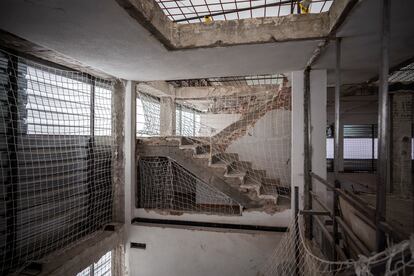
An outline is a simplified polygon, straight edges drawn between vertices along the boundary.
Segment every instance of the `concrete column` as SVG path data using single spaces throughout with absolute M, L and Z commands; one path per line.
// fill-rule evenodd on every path
M 310 75 L 311 135 L 311 149 L 312 171 L 325 179 L 327 178 L 326 157 L 326 131 L 327 113 L 326 109 L 327 101 L 327 83 L 326 70 L 311 70 Z M 299 209 L 303 208 L 304 167 L 304 135 L 304 112 L 303 108 L 304 100 L 304 71 L 296 71 L 292 73 L 292 133 L 291 140 L 292 144 L 291 155 L 291 174 L 292 192 L 295 186 L 299 186 L 299 192 L 300 196 Z M 325 186 L 313 180 L 313 190 L 320 195 L 322 199 L 326 201 L 327 192 Z M 292 209 L 294 203 L 292 201 Z
M 125 180 L 124 165 L 124 143 L 125 139 L 124 132 L 124 119 L 125 91 L 125 86 L 123 82 L 117 79 L 114 86 L 114 91 L 112 97 L 112 138 L 114 144 L 112 154 L 112 175 L 114 188 L 113 205 L 113 221 L 115 222 L 124 223 L 125 219 L 124 210 L 125 212 L 124 199 L 125 193 L 124 188 Z
M 392 192 L 408 197 L 413 195 L 411 150 L 412 148 L 412 127 L 413 123 L 412 102 L 413 100 L 412 91 L 403 91 L 394 93 L 392 100 L 392 160 L 392 179 L 391 184 L 392 188 Z
M 327 115 L 327 74 L 326 70 L 312 70 L 310 73 L 310 99 L 311 125 L 310 129 L 311 133 L 311 153 L 312 171 L 324 179 L 327 179 L 326 154 L 326 137 Z M 322 184 L 314 180 L 313 183 L 313 190 L 327 203 L 327 192 L 326 187 Z
M 135 203 L 136 171 L 135 159 L 136 131 L 136 84 L 132 81 L 127 81 L 126 85 L 125 104 L 125 144 L 124 148 L 125 156 L 125 245 L 125 251 L 126 269 L 128 274 L 129 268 L 129 253 L 130 247 L 128 246 L 130 242 L 131 225 L 131 221 L 133 217 L 133 212 L 135 208 Z
M 163 136 L 174 136 L 176 131 L 176 120 L 175 103 L 175 99 L 171 97 L 161 97 L 160 100 L 160 135 Z
M 292 144 L 291 153 L 291 176 L 292 194 L 294 190 L 294 186 L 299 186 L 299 209 L 303 209 L 303 198 L 304 176 L 304 138 L 304 112 L 303 108 L 304 100 L 304 71 L 294 71 L 292 74 L 292 109 L 291 122 L 292 126 L 291 131 L 291 146 Z M 294 209 L 294 203 L 292 199 L 292 209 Z M 294 198 L 293 193 L 291 198 Z

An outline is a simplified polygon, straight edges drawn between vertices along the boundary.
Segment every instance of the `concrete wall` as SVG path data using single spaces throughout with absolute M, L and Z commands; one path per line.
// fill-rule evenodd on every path
M 326 70 L 312 70 L 310 74 L 311 132 L 311 149 L 312 171 L 325 179 L 327 178 L 326 157 L 326 127 L 327 115 L 326 108 L 327 85 Z M 303 71 L 296 71 L 292 73 L 292 127 L 292 160 L 291 164 L 292 174 L 292 186 L 298 186 L 300 194 L 300 210 L 303 206 L 304 165 L 304 133 L 304 115 L 303 111 L 304 99 L 304 78 Z M 325 186 L 315 181 L 312 182 L 313 189 L 323 200 L 328 202 L 331 200 L 328 196 Z
M 239 119 L 241 116 L 241 114 L 214 114 L 208 113 L 210 114 L 201 114 L 200 118 L 201 130 L 199 134 L 197 135 L 204 136 L 211 136 L 210 129 L 211 128 L 215 129 L 215 134 L 219 133 L 223 129 Z
M 257 274 L 282 238 L 283 233 L 258 232 L 224 232 L 175 228 L 165 228 L 146 226 L 132 226 L 130 240 L 134 242 L 146 243 L 147 249 L 130 249 L 130 275 L 139 276 L 188 276 L 195 275 L 199 276 L 226 275 L 251 276 Z
M 341 97 L 341 120 L 342 124 L 378 124 L 378 95 L 361 95 L 359 96 L 346 96 Z M 329 125 L 334 124 L 334 90 L 330 88 L 327 92 L 327 121 Z
M 247 132 L 244 136 L 236 140 L 225 151 L 239 154 L 240 160 L 252 162 L 254 169 L 262 169 L 266 170 L 266 176 L 275 179 L 280 179 L 282 185 L 290 185 L 290 157 L 291 123 L 291 111 L 285 110 L 272 110 L 256 122 Z

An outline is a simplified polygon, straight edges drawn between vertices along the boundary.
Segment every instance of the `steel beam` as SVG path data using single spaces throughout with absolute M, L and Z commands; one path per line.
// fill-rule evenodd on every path
M 389 107 L 388 86 L 389 64 L 389 50 L 390 28 L 390 16 L 391 0 L 381 0 L 381 29 L 380 33 L 381 37 L 381 52 L 379 74 L 379 99 L 378 140 L 378 176 L 376 196 L 376 251 L 382 251 L 385 247 L 385 235 L 383 230 L 379 226 L 381 222 L 385 220 L 386 210 L 386 189 L 388 181 L 389 139 L 388 127 L 389 125 Z
M 312 210 L 312 201 L 310 191 L 312 191 L 312 180 L 310 174 L 312 169 L 311 162 L 311 152 L 310 148 L 311 142 L 311 136 L 310 127 L 311 123 L 310 114 L 310 72 L 311 68 L 307 67 L 304 72 L 304 210 Z M 305 235 L 307 239 L 312 239 L 312 216 L 305 216 Z
M 342 135 L 342 130 L 340 120 L 340 97 L 341 75 L 341 38 L 337 38 L 336 43 L 336 57 L 335 78 L 336 76 L 335 83 L 335 120 L 334 143 L 334 171 L 336 179 L 339 173 L 338 172 L 342 170 L 341 165 L 341 143 L 344 143 L 341 139 Z

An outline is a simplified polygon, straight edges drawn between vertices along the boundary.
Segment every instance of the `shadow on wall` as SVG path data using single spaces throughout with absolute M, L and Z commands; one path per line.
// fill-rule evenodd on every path
M 244 136 L 231 143 L 226 152 L 239 154 L 240 160 L 252 162 L 254 169 L 261 169 L 266 170 L 266 176 L 271 178 L 280 179 L 280 184 L 284 186 L 290 186 L 290 158 L 291 136 L 291 111 L 278 109 L 270 111 L 256 122 L 253 127 L 249 128 Z

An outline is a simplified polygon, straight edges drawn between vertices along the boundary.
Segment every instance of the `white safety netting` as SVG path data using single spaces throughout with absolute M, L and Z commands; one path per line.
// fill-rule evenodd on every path
M 300 214 L 291 224 L 288 231 L 278 244 L 259 275 L 266 276 L 315 275 L 313 276 L 326 275 L 352 275 L 365 276 L 384 275 L 388 276 L 393 275 L 411 275 L 414 271 L 414 235 L 412 235 L 410 240 L 406 240 L 400 243 L 389 247 L 385 251 L 368 256 L 364 256 L 360 255 L 358 260 L 330 261 L 318 250 L 319 246 L 304 238 L 304 223 L 303 218 Z
M 181 141 L 181 146 L 191 148 L 192 146 L 196 147 L 196 155 L 209 159 L 209 163 L 214 166 L 226 166 L 226 175 L 241 178 L 243 182 L 241 188 L 256 194 L 260 198 L 272 198 L 267 196 L 289 196 L 290 178 L 291 100 L 291 91 L 289 87 L 281 87 L 274 85 L 260 92 L 213 95 L 191 99 L 175 99 L 176 108 L 175 121 L 176 136 L 189 138 Z M 139 92 L 137 108 L 138 136 L 160 136 L 160 100 L 153 96 Z
M 138 185 L 140 188 L 138 207 L 158 210 L 161 212 L 169 212 L 173 211 L 184 212 L 190 212 L 212 214 L 241 215 L 241 206 L 234 200 L 221 192 L 217 189 L 198 178 L 193 174 L 169 158 L 165 157 L 140 157 L 138 165 L 139 170 Z
M 0 188 L 0 203 L 2 211 L 0 215 L 0 274 L 4 275 L 35 261 L 56 250 L 67 247 L 111 221 L 112 214 L 111 155 L 112 140 L 111 135 L 111 109 L 112 83 L 80 72 L 60 70 L 0 51 Z

